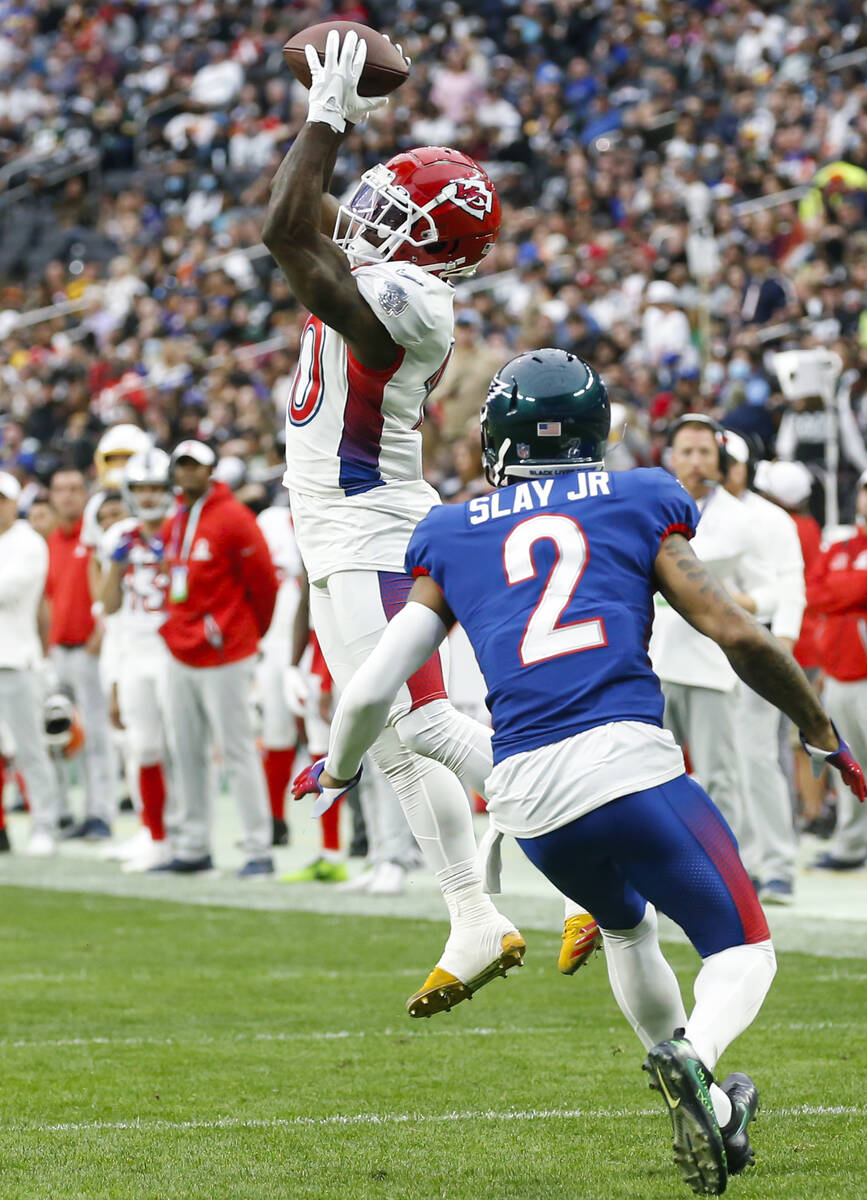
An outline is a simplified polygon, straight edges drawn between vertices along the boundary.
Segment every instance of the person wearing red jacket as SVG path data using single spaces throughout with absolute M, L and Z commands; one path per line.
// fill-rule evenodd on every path
M 78 469 L 61 467 L 51 476 L 49 496 L 59 522 L 48 538 L 49 563 L 45 592 L 50 609 L 49 641 L 50 657 L 61 689 L 72 697 L 84 727 L 83 765 L 85 804 L 83 820 L 68 832 L 67 836 L 91 841 L 109 839 L 115 810 L 116 762 L 111 742 L 107 700 L 99 674 L 99 655 L 103 629 L 100 606 L 91 592 L 88 570 L 92 549 L 81 541 L 82 521 L 88 497 L 84 477 Z M 72 822 L 68 810 L 66 769 L 60 771 L 62 823 Z
M 179 784 L 181 813 L 173 860 L 156 870 L 189 873 L 211 870 L 210 772 L 213 741 L 219 747 L 241 819 L 246 862 L 239 872 L 240 877 L 270 875 L 274 868 L 270 852 L 272 829 L 265 780 L 250 721 L 249 702 L 258 644 L 270 626 L 279 584 L 267 545 L 251 511 L 235 499 L 227 485 L 210 479 L 216 456 L 206 444 L 191 439 L 178 444 L 172 456 L 172 479 L 181 502 L 163 526 L 164 560 L 169 586 L 166 619 L 160 630 L 170 653 L 167 675 L 167 716 Z
M 867 474 L 866 470 L 859 479 L 856 501 L 856 533 L 848 540 L 834 543 L 824 549 L 807 575 L 807 602 L 825 617 L 817 630 L 816 645 L 826 678 L 823 696 L 825 707 L 855 756 L 863 758 L 867 750 Z M 861 805 L 844 789 L 840 789 L 836 825 L 829 852 L 816 860 L 815 866 L 838 871 L 858 868 L 867 861 L 867 805 Z

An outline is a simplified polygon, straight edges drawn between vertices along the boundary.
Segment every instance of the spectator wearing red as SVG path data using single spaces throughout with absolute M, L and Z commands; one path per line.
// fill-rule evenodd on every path
M 216 456 L 206 444 L 191 440 L 179 443 L 172 456 L 172 479 L 181 503 L 164 525 L 165 565 L 169 581 L 167 617 L 160 630 L 170 652 L 167 675 L 168 723 L 179 787 L 181 811 L 174 858 L 159 870 L 190 873 L 211 869 L 211 759 L 214 743 L 219 749 L 242 823 L 242 847 L 248 859 L 238 874 L 245 878 L 273 873 L 270 851 L 272 830 L 265 780 L 251 725 L 249 701 L 259 640 L 270 628 L 279 582 L 264 538 L 251 511 L 235 499 L 227 485 L 210 479 Z
M 59 522 L 48 538 L 49 563 L 45 594 L 50 606 L 49 643 L 51 660 L 56 670 L 60 688 L 71 696 L 84 727 L 83 756 L 85 795 L 84 819 L 67 836 L 101 841 L 111 836 L 115 791 L 115 759 L 111 743 L 107 701 L 99 674 L 99 655 L 103 630 L 100 608 L 91 593 L 88 568 L 92 549 L 81 541 L 82 520 L 88 496 L 83 475 L 76 469 L 60 468 L 51 477 L 49 495 Z M 66 764 L 61 769 L 61 791 L 66 793 Z M 63 808 L 69 808 L 64 796 Z
M 824 615 L 815 641 L 826 677 L 823 702 L 843 738 L 848 741 L 855 756 L 863 755 L 867 748 L 867 474 L 867 470 L 860 476 L 856 499 L 856 532 L 845 541 L 834 542 L 822 551 L 807 577 L 807 601 Z M 858 868 L 867 861 L 867 805 L 861 805 L 851 796 L 851 804 L 841 788 L 838 798 L 837 821 L 829 852 L 816 861 L 816 866 L 839 871 Z

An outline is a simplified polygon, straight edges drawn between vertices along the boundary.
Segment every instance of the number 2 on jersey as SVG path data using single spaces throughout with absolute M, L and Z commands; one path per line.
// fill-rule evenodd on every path
M 505 539 L 503 550 L 504 569 L 509 586 L 532 579 L 538 575 L 533 560 L 533 548 L 541 539 L 553 542 L 556 557 L 537 604 L 527 622 L 519 649 L 522 665 L 526 666 L 564 655 L 608 645 L 603 619 L 595 618 L 562 625 L 557 624 L 573 596 L 585 569 L 588 557 L 587 541 L 581 526 L 569 517 L 557 514 L 542 514 L 530 518 L 515 526 Z

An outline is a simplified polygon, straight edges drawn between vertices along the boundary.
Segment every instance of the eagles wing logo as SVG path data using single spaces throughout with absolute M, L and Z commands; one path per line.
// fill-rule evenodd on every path
M 454 204 L 470 215 L 481 221 L 484 217 L 492 212 L 493 202 L 493 192 L 487 181 L 481 178 L 470 178 L 456 181 L 456 190 L 452 199 Z

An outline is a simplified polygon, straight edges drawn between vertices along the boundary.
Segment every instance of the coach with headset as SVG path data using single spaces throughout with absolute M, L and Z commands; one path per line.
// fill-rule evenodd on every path
M 660 679 L 665 700 L 664 722 L 681 745 L 686 745 L 694 773 L 722 812 L 738 839 L 745 832 L 743 793 L 735 729 L 738 679 L 719 646 L 695 630 L 657 594 L 653 633 L 649 650 L 654 669 Z M 720 485 L 727 467 L 724 430 L 705 414 L 686 413 L 675 422 L 669 433 L 668 467 L 697 504 L 702 514 L 692 548 L 743 608 L 754 614 L 775 607 L 777 586 L 771 572 L 762 562 L 762 553 L 746 508 Z

